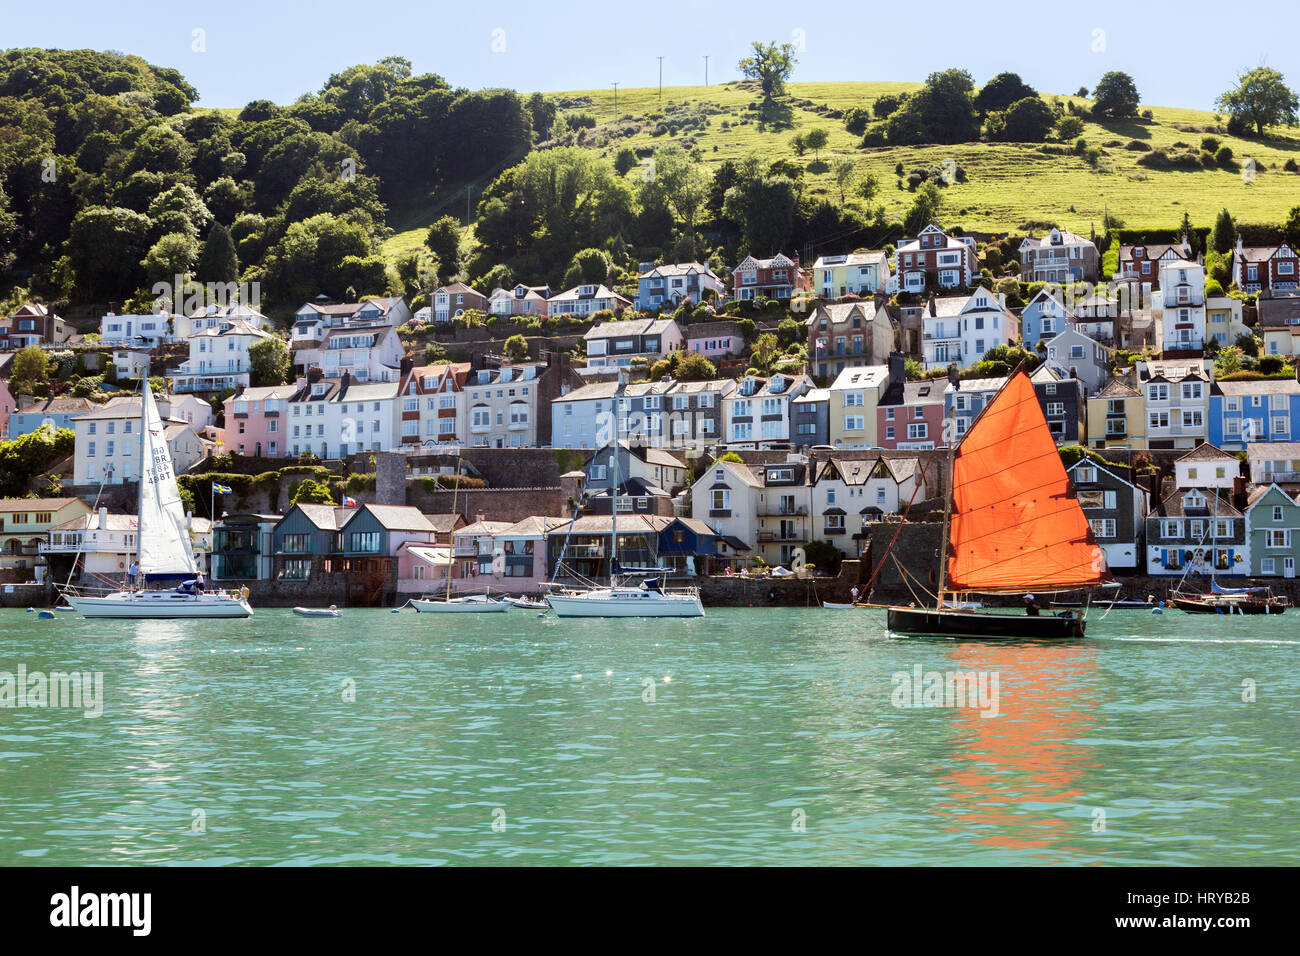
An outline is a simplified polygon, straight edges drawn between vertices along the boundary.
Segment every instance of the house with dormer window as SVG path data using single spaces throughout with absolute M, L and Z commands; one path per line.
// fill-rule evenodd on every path
M 215 391 L 249 385 L 251 370 L 250 348 L 258 341 L 271 338 L 271 334 L 237 317 L 195 332 L 188 338 L 189 358 L 176 369 L 165 373 L 173 392 Z
M 632 305 L 631 301 L 611 290 L 602 284 L 583 284 L 555 295 L 548 302 L 549 315 L 553 317 L 560 315 L 589 316 L 597 312 L 607 310 L 619 314 Z
M 470 363 L 446 363 L 411 367 L 403 377 L 399 391 L 399 439 L 402 446 L 419 446 L 434 447 L 447 444 L 459 444 L 464 441 L 466 412 L 464 386 L 470 370 Z
M 899 345 L 899 328 L 885 302 L 863 301 L 865 302 L 819 303 L 805 322 L 808 338 L 808 355 L 818 374 L 829 377 L 840 373 L 850 366 L 884 364 Z
M 1232 504 L 1232 492 L 1211 488 L 1176 488 L 1154 508 L 1146 519 L 1146 544 L 1147 574 L 1155 576 L 1209 575 L 1226 576 L 1244 576 L 1250 573 L 1249 549 L 1245 528 L 1245 516 Z
M 1099 269 L 1099 255 L 1095 242 L 1054 226 L 1045 236 L 1038 238 L 1031 235 L 1023 240 L 1018 250 L 1021 266 L 1021 281 L 1031 282 L 1065 283 L 1083 281 L 1096 282 Z
M 775 299 L 791 299 L 798 291 L 807 291 L 809 287 L 808 278 L 800 268 L 798 254 L 791 258 L 779 253 L 771 258 L 763 259 L 748 256 L 738 264 L 732 273 L 732 298 L 739 300 L 750 300 L 758 298 Z
M 295 373 L 301 375 L 310 369 L 323 367 L 326 351 L 332 333 L 337 330 L 366 328 L 379 329 L 385 326 L 396 328 L 410 321 L 413 317 L 404 297 L 376 297 L 363 302 L 335 303 L 320 295 L 316 300 L 305 304 L 296 311 L 290 337 Z
M 749 560 L 757 548 L 757 514 L 760 494 L 764 494 L 763 481 L 758 471 L 743 463 L 715 460 L 707 467 L 690 488 L 691 516 L 709 527 L 714 533 L 718 542 L 718 565 L 738 566 Z
M 926 227 L 914 238 L 901 242 L 896 251 L 896 268 L 899 292 L 921 293 L 931 286 L 946 288 L 970 287 L 979 271 L 974 240 L 968 237 L 951 237 L 937 225 L 932 223 Z
M 1237 451 L 1244 449 L 1251 443 L 1268 442 L 1289 442 L 1300 439 L 1300 382 L 1292 379 L 1219 381 L 1212 385 L 1209 415 L 1210 428 L 1209 440 L 1220 447 Z
M 1094 448 L 1142 449 L 1146 447 L 1145 410 L 1142 392 L 1123 379 L 1117 377 L 1111 379 L 1098 391 L 1087 398 L 1087 443 Z
M 955 362 L 961 368 L 967 368 L 983 360 L 986 352 L 998 345 L 1014 345 L 1020 338 L 1020 320 L 1005 306 L 1005 297 L 980 287 L 967 296 L 930 297 L 922 312 L 923 330 L 922 360 L 926 369 L 943 368 Z
M 552 294 L 549 286 L 545 285 L 535 287 L 518 284 L 511 289 L 495 288 L 488 300 L 488 310 L 492 315 L 505 316 L 516 315 L 546 317 L 549 313 L 549 300 Z
M 1198 351 L 1204 348 L 1206 337 L 1206 303 L 1204 270 L 1199 263 L 1180 258 L 1165 258 L 1160 261 L 1160 284 L 1152 299 L 1152 314 L 1157 327 L 1157 341 L 1162 351 Z
M 889 458 L 877 456 L 831 455 L 827 460 L 810 462 L 815 471 L 811 489 L 814 539 L 831 542 L 846 557 L 857 556 L 867 533 L 867 526 L 887 514 L 897 514 L 911 502 L 924 500 L 930 495 L 923 483 L 923 471 L 917 458 Z
M 1209 430 L 1208 422 L 1210 394 L 1213 377 L 1213 361 L 1199 359 L 1179 361 L 1149 361 L 1136 363 L 1137 385 L 1144 398 L 1146 417 L 1146 447 L 1153 449 L 1193 448 L 1208 438 Z
M 1153 291 L 1160 288 L 1161 280 L 1160 273 L 1162 262 L 1174 260 L 1203 261 L 1192 250 L 1189 238 L 1185 234 L 1179 243 L 1140 243 L 1120 246 L 1117 267 L 1113 279 L 1129 286 L 1129 308 L 1140 308 L 1140 299 L 1147 299 Z
M 1041 339 L 1050 339 L 1063 331 L 1076 320 L 1076 316 L 1064 305 L 1061 290 L 1045 286 L 1035 294 L 1020 312 L 1022 335 L 1025 346 L 1033 349 Z
M 741 379 L 735 390 L 723 399 L 724 425 L 724 440 L 726 444 L 748 449 L 761 449 L 791 442 L 791 401 L 813 388 L 812 380 L 805 374 L 794 375 L 775 373 L 769 379 L 751 375 Z
M 721 300 L 725 293 L 722 280 L 712 271 L 708 263 L 689 262 L 656 265 L 651 263 L 642 263 L 638 281 L 638 291 L 634 305 L 639 310 L 655 311 L 666 307 L 674 309 L 685 303 L 698 305 L 706 299 Z
M 1240 236 L 1233 253 L 1232 270 L 1232 280 L 1243 293 L 1256 293 L 1266 290 L 1286 294 L 1293 293 L 1297 290 L 1300 279 L 1300 257 L 1286 242 L 1273 246 L 1245 246 Z
M 847 254 L 823 256 L 816 260 L 813 267 L 812 291 L 815 295 L 828 300 L 854 295 L 864 297 L 897 291 L 895 278 L 891 271 L 887 255 L 883 252 L 856 252 Z

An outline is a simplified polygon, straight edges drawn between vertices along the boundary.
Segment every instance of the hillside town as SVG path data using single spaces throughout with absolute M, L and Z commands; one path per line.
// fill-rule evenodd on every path
M 79 326 L 30 301 L 0 321 L 0 436 L 8 443 L 70 433 L 56 460 L 41 463 L 20 494 L 0 500 L 0 582 L 118 581 L 132 560 L 141 381 L 153 388 L 190 517 L 193 546 L 212 581 L 254 585 L 269 602 L 323 589 L 350 603 L 388 604 L 469 582 L 514 594 L 534 593 L 558 574 L 607 575 L 614 517 L 622 559 L 666 567 L 685 579 L 824 578 L 843 589 L 842 561 L 869 577 L 872 539 L 882 528 L 891 536 L 902 514 L 922 526 L 943 509 L 945 448 L 962 437 L 1015 368 L 1025 368 L 1111 573 L 1161 580 L 1196 574 L 1292 579 L 1300 552 L 1300 302 L 1297 252 L 1288 245 L 1236 245 L 1210 263 L 1188 231 L 1172 242 L 1099 242 L 1055 227 L 1022 237 L 970 236 L 934 223 L 882 250 L 854 250 L 802 262 L 797 253 L 745 258 L 721 276 L 706 262 L 643 263 L 632 287 L 526 285 L 480 291 L 458 281 L 435 289 L 414 313 L 403 296 L 311 300 L 295 310 L 288 328 L 235 298 L 186 313 L 108 314 Z M 1002 250 L 1014 250 L 1015 278 L 991 281 L 981 267 Z M 283 371 L 268 373 L 257 355 L 280 351 Z M 32 355 L 42 356 L 46 374 L 32 378 Z

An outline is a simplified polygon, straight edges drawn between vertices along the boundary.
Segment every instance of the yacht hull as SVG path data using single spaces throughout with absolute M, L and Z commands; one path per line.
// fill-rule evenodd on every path
M 896 634 L 988 639 L 1069 639 L 1082 638 L 1085 634 L 1086 622 L 1077 616 L 1066 617 L 1043 615 L 977 613 L 957 610 L 889 607 L 887 611 L 887 629 Z
M 65 600 L 78 612 L 87 618 L 141 619 L 246 618 L 253 614 L 253 610 L 244 597 L 234 598 L 221 594 L 189 594 L 165 592 L 125 592 L 98 597 L 65 596 Z
M 674 595 L 628 589 L 626 593 L 616 592 L 595 592 L 585 595 L 550 595 L 547 600 L 558 617 L 627 618 L 704 617 L 704 609 L 697 595 Z
M 503 602 L 484 600 L 474 601 L 461 599 L 443 600 L 424 600 L 412 599 L 410 603 L 418 613 L 501 613 L 507 611 L 512 605 Z

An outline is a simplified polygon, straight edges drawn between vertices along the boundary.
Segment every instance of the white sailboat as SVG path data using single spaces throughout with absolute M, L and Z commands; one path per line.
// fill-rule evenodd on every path
M 87 618 L 152 619 L 202 618 L 246 618 L 253 614 L 245 588 L 237 591 L 201 591 L 195 586 L 200 573 L 192 551 L 187 520 L 177 485 L 162 421 L 147 380 L 142 383 L 140 442 L 141 446 L 137 533 L 136 582 L 130 587 L 98 596 L 85 595 L 71 588 L 63 595 L 70 606 Z M 178 581 L 178 587 L 150 590 L 143 586 L 147 582 Z
M 667 568 L 622 568 L 617 559 L 617 527 L 619 472 L 619 406 L 626 384 L 626 370 L 620 370 L 618 387 L 614 399 L 614 423 L 612 444 L 610 557 L 611 569 L 609 586 L 569 587 L 551 591 L 546 599 L 558 617 L 588 617 L 601 618 L 624 617 L 646 618 L 653 617 L 702 617 L 704 612 L 698 589 L 693 587 L 665 591 L 662 581 Z M 639 584 L 623 583 L 634 576 L 643 578 Z
M 512 605 L 502 600 L 493 599 L 487 594 L 479 594 L 452 596 L 452 581 L 451 574 L 453 559 L 449 554 L 447 566 L 446 586 L 442 600 L 420 599 L 411 599 L 410 603 L 418 613 L 499 613 L 507 611 Z M 453 492 L 453 514 L 457 513 L 456 509 L 461 468 L 461 454 L 458 447 L 456 463 L 456 481 Z M 454 527 L 451 534 L 452 540 L 452 554 L 454 554 Z

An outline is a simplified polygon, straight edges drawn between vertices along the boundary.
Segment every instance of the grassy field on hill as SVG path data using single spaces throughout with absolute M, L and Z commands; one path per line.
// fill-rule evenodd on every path
M 790 126 L 763 128 L 747 107 L 758 99 L 753 90 L 736 84 L 664 88 L 661 102 L 656 88 L 618 90 L 617 112 L 612 89 L 549 94 L 565 111 L 593 114 L 597 127 L 585 130 L 582 144 L 612 159 L 620 148 L 652 149 L 673 143 L 700 149 L 708 166 L 754 153 L 770 160 L 786 159 L 805 167 L 808 191 L 838 201 L 839 193 L 830 171 L 832 161 L 846 156 L 856 164 L 859 174 L 874 172 L 883 186 L 875 202 L 884 204 L 890 217 L 900 219 L 913 200 L 906 188 L 899 188 L 895 167 L 940 166 L 951 158 L 965 171 L 966 181 L 946 188 L 943 221 L 973 231 L 1024 232 L 1027 223 L 1054 222 L 1085 235 L 1094 223 L 1099 230 L 1107 208 L 1129 228 L 1177 226 L 1186 211 L 1195 225 L 1210 225 L 1220 209 L 1226 207 L 1239 222 L 1280 222 L 1300 199 L 1300 175 L 1282 170 L 1288 158 L 1300 159 L 1300 132 L 1288 131 L 1264 142 L 1225 135 L 1224 122 L 1212 113 L 1182 108 L 1152 107 L 1153 119 L 1085 123 L 1084 139 L 1102 152 L 1095 169 L 1080 155 L 1060 153 L 1061 144 L 970 143 L 952 146 L 858 148 L 860 137 L 847 132 L 841 120 L 817 114 L 816 107 L 843 110 L 872 104 L 880 95 L 912 91 L 918 84 L 840 82 L 789 84 Z M 1231 170 L 1151 170 L 1136 163 L 1144 151 L 1124 148 L 1136 140 L 1148 148 L 1199 149 L 1202 136 L 1210 134 L 1231 148 L 1238 163 L 1253 158 L 1258 172 L 1252 183 Z M 392 219 L 396 232 L 382 247 L 388 257 L 419 246 L 428 225 L 418 205 Z M 830 139 L 819 155 L 797 155 L 791 139 L 815 127 L 825 128 Z M 424 208 L 464 215 L 464 187 L 457 193 L 432 197 Z M 687 121 L 677 133 L 655 130 L 669 120 Z

